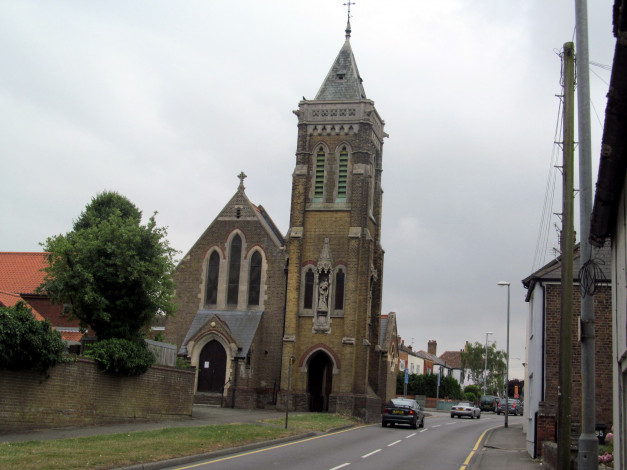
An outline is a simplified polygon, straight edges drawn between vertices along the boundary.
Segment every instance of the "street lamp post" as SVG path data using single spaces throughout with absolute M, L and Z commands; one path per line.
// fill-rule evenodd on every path
M 505 396 L 505 410 L 504 427 L 507 428 L 508 426 L 508 416 L 509 412 L 508 399 L 508 387 L 509 355 L 509 341 L 510 319 L 510 282 L 502 281 L 497 284 L 500 286 L 507 286 L 507 328 L 506 365 Z
M 490 335 L 494 333 L 492 332 L 486 332 L 485 351 L 485 357 L 484 378 L 484 395 L 487 395 L 487 372 L 488 352 L 488 335 Z

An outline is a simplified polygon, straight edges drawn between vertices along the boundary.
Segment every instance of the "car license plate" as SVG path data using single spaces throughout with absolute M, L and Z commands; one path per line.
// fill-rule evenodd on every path
M 404 411 L 402 410 L 393 410 L 393 414 L 404 414 Z

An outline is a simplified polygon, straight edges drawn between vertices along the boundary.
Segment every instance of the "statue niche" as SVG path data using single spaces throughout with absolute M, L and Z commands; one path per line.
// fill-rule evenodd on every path
M 329 333 L 331 324 L 329 299 L 333 289 L 332 280 L 332 269 L 333 265 L 329 245 L 329 239 L 325 238 L 324 246 L 318 261 L 316 272 L 317 297 L 314 312 L 313 326 L 312 331 L 315 333 Z

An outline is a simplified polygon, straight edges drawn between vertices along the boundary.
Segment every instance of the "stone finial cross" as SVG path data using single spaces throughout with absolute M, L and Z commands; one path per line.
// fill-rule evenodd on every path
M 237 177 L 240 179 L 239 189 L 244 190 L 245 188 L 243 183 L 245 178 L 248 176 L 242 171 Z

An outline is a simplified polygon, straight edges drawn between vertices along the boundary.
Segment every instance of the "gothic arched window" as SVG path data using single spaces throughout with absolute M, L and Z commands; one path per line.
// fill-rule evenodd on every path
M 314 273 L 312 269 L 308 269 L 305 274 L 304 298 L 303 309 L 313 309 L 313 302 L 314 280 Z
M 323 148 L 321 147 L 318 151 L 316 155 L 315 177 L 314 188 L 314 200 L 322 200 L 324 196 L 324 190 L 325 168 L 325 158 L 326 156 Z
M 241 259 L 242 241 L 240 236 L 237 235 L 232 239 L 229 257 L 228 290 L 227 288 L 227 304 L 232 305 L 237 305 L 238 301 L 239 285 L 240 269 Z
M 337 198 L 340 200 L 346 200 L 347 192 L 348 161 L 348 151 L 346 147 L 347 146 L 343 146 L 339 156 L 338 173 L 338 183 Z
M 259 305 L 260 297 L 261 278 L 262 266 L 262 257 L 259 251 L 255 251 L 251 257 L 249 275 L 249 284 L 248 305 Z
M 336 271 L 335 276 L 335 284 L 334 288 L 335 292 L 334 307 L 335 310 L 344 310 L 344 302 L 345 280 L 345 272 L 341 269 Z
M 217 251 L 213 251 L 209 259 L 207 274 L 205 304 L 217 304 L 217 295 L 219 275 L 220 257 Z

